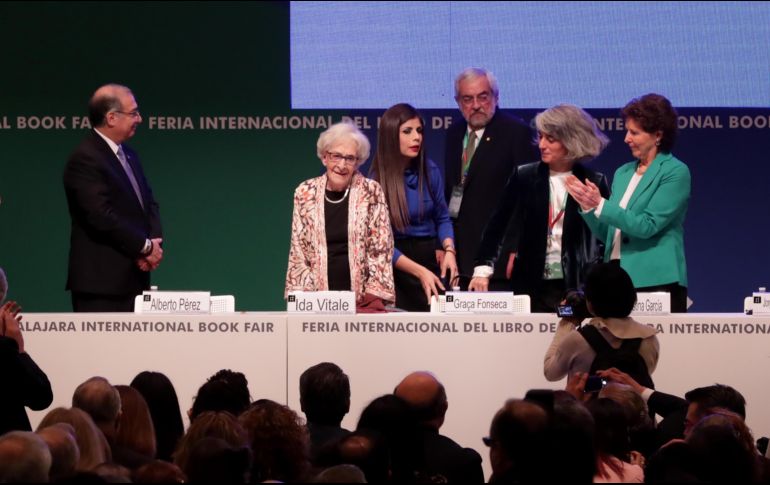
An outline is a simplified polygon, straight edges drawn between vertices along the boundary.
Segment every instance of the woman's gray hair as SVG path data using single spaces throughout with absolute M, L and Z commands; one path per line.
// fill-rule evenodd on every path
M 355 125 L 349 122 L 340 122 L 331 126 L 319 136 L 317 143 L 317 155 L 319 159 L 323 160 L 324 153 L 333 145 L 342 141 L 353 140 L 356 144 L 357 148 L 356 152 L 358 159 L 357 167 L 363 164 L 369 158 L 371 147 L 369 140 Z
M 496 78 L 493 73 L 483 68 L 470 67 L 463 70 L 455 79 L 455 100 L 459 100 L 460 84 L 465 81 L 472 80 L 481 77 L 486 77 L 493 95 L 497 100 L 499 97 L 499 87 Z
M 4 302 L 8 289 L 8 285 L 6 275 L 2 267 L 0 267 L 0 305 Z
M 602 133 L 593 117 L 577 106 L 568 104 L 560 104 L 536 115 L 535 124 L 538 133 L 543 133 L 554 138 L 563 144 L 567 152 L 568 159 L 576 161 L 588 160 L 597 157 L 609 143 L 607 136 Z

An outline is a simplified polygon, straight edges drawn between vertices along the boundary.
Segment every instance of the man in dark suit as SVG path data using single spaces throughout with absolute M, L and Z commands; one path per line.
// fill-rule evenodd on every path
M 307 418 L 307 428 L 310 440 L 310 453 L 311 463 L 315 466 L 321 466 L 324 458 L 323 454 L 332 448 L 328 448 L 351 433 L 340 426 L 345 415 L 349 412 L 351 391 L 348 377 L 338 365 L 328 362 L 323 362 L 306 369 L 300 377 L 300 405 Z
M 446 393 L 443 385 L 429 372 L 415 372 L 405 377 L 395 389 L 394 394 L 408 403 L 411 408 L 418 423 L 423 449 L 421 473 L 426 481 L 433 483 L 483 483 L 484 479 L 480 456 L 474 449 L 464 448 L 448 437 L 438 434 L 444 422 L 448 404 Z
M 478 68 L 468 68 L 459 74 L 455 81 L 455 98 L 465 120 L 454 124 L 447 131 L 445 155 L 445 188 L 447 200 L 453 220 L 458 267 L 461 275 L 461 286 L 466 289 L 474 268 L 474 260 L 486 225 L 502 195 L 503 189 L 514 167 L 520 164 L 538 159 L 531 130 L 519 119 L 497 111 L 499 91 L 496 79 L 490 71 Z M 489 288 L 495 290 L 510 290 L 510 284 L 505 277 L 505 270 L 508 260 L 508 256 L 499 259 Z
M 149 272 L 157 268 L 163 256 L 162 233 L 159 210 L 136 153 L 123 144 L 133 136 L 142 118 L 136 101 L 130 89 L 124 86 L 110 84 L 98 88 L 89 102 L 89 117 L 93 129 L 71 155 L 64 171 L 64 183 L 71 219 L 71 234 L 68 277 L 66 288 L 72 292 L 73 309 L 77 312 L 133 312 L 135 296 L 150 287 Z

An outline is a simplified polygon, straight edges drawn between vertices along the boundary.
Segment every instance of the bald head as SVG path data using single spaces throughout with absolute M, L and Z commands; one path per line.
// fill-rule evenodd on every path
M 22 482 L 27 483 L 39 483 L 48 482 L 51 463 L 51 455 L 45 442 L 33 432 L 12 431 L 0 436 L 0 483 Z
M 121 402 L 119 393 L 110 383 L 106 378 L 96 376 L 89 379 L 77 387 L 73 395 L 72 406 L 80 409 L 88 413 L 100 429 L 105 425 L 114 425 L 117 421 L 121 408 Z
M 394 391 L 395 395 L 407 402 L 414 411 L 417 419 L 424 423 L 432 423 L 438 427 L 442 424 L 448 406 L 446 394 L 444 387 L 431 372 L 419 371 L 407 375 L 398 385 Z
M 75 430 L 73 426 L 68 423 L 57 423 L 51 426 L 38 430 L 37 433 L 47 444 L 51 454 L 52 460 L 50 471 L 50 477 L 52 481 L 70 476 L 76 472 L 76 468 L 80 458 L 80 453 L 75 436 Z

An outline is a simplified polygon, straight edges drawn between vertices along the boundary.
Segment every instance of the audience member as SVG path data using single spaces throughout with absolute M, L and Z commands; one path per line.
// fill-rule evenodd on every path
M 349 410 L 350 406 L 350 385 L 348 376 L 334 363 L 324 362 L 313 366 L 304 371 L 300 377 L 299 389 L 301 410 L 305 414 L 310 442 L 310 460 L 315 466 L 321 449 L 349 434 L 349 431 L 341 427 L 342 420 Z
M 423 462 L 420 473 L 434 483 L 484 483 L 484 477 L 481 465 L 481 457 L 475 450 L 462 447 L 450 438 L 438 433 L 444 422 L 448 406 L 447 394 L 443 385 L 430 372 L 414 372 L 405 377 L 396 387 L 394 394 L 410 405 L 417 421 L 422 449 Z
M 235 446 L 220 438 L 206 437 L 194 444 L 191 450 L 187 469 L 189 483 L 226 483 L 233 484 L 248 483 L 251 466 L 251 450 L 246 446 Z
M 357 430 L 371 430 L 379 433 L 390 459 L 390 466 L 389 475 L 394 482 L 411 482 L 423 480 L 419 475 L 424 459 L 422 455 L 422 445 L 419 441 L 419 433 L 414 415 L 409 405 L 402 398 L 389 394 L 376 398 L 367 405 L 362 412 L 357 425 Z
M 336 444 L 334 456 L 329 461 L 331 465 L 346 464 L 354 465 L 361 469 L 368 483 L 384 483 L 390 480 L 390 456 L 386 440 L 381 433 L 373 430 L 364 429 L 355 431 L 344 437 Z
M 644 470 L 638 465 L 631 463 L 630 446 L 627 423 L 623 408 L 613 400 L 606 398 L 599 398 L 588 402 L 587 406 L 594 419 L 597 456 L 597 470 L 594 479 L 594 483 L 615 483 L 644 482 Z
M 645 459 L 656 449 L 655 440 L 655 424 L 650 415 L 647 405 L 641 395 L 630 386 L 615 382 L 609 382 L 604 388 L 599 391 L 598 397 L 611 399 L 620 405 L 623 410 L 626 420 L 632 453 L 632 463 L 636 463 L 637 459 L 642 461 L 636 464 L 643 465 Z
M 34 433 L 27 431 L 11 431 L 0 436 L 0 483 L 41 483 L 49 481 L 49 472 L 52 460 L 50 452 L 44 440 Z
M 695 474 L 702 482 L 725 483 L 756 483 L 759 477 L 758 458 L 752 435 L 745 424 L 742 416 L 730 411 L 719 411 L 701 418 L 689 431 L 686 441 L 693 455 L 696 466 Z
M 184 427 L 178 399 L 173 385 L 164 373 L 145 371 L 138 374 L 133 380 L 130 385 L 141 393 L 148 405 L 156 435 L 157 447 L 157 459 L 171 461 L 173 452 L 184 433 Z
M 105 438 L 111 450 L 113 461 L 132 470 L 149 462 L 152 458 L 142 454 L 118 442 L 118 429 L 122 411 L 122 405 L 120 393 L 108 380 L 102 377 L 97 376 L 89 379 L 77 387 L 73 395 L 72 402 L 73 406 L 81 409 L 88 413 Z
M 149 459 L 154 459 L 156 454 L 156 447 L 155 432 L 147 403 L 139 392 L 134 388 L 123 385 L 114 386 L 119 392 L 121 400 L 121 411 L 118 422 L 117 433 L 115 437 L 115 444 Z
M 312 481 L 314 483 L 367 483 L 366 477 L 361 469 L 355 465 L 347 464 L 342 464 L 330 467 L 319 473 Z
M 174 455 L 174 462 L 186 475 L 190 476 L 190 455 L 197 442 L 208 437 L 221 439 L 236 448 L 247 447 L 249 442 L 247 433 L 236 417 L 227 412 L 209 412 L 202 413 L 192 422 L 187 432 L 180 441 Z
M 80 458 L 80 453 L 76 439 L 76 433 L 74 427 L 68 423 L 61 422 L 38 430 L 37 433 L 46 443 L 51 454 L 52 460 L 49 475 L 50 481 L 54 482 L 61 479 L 70 477 L 76 473 L 78 462 Z
M 75 432 L 75 437 L 79 451 L 79 459 L 76 468 L 78 472 L 85 472 L 91 470 L 98 465 L 112 460 L 111 449 L 104 436 L 89 415 L 81 409 L 75 407 L 69 408 L 58 407 L 48 412 L 40 422 L 38 430 L 44 429 L 58 423 L 65 423 L 71 425 Z
M 548 457 L 546 451 L 549 420 L 546 410 L 540 405 L 527 401 L 511 399 L 496 413 L 491 423 L 489 436 L 484 439 L 484 443 L 490 447 L 490 462 L 493 473 L 489 483 L 525 483 L 541 481 L 547 482 L 547 469 L 554 464 L 547 462 Z
M 180 468 L 173 464 L 162 460 L 155 460 L 138 468 L 133 474 L 133 483 L 144 483 L 148 484 L 167 483 L 184 483 L 188 481 L 187 478 Z M 209 483 L 223 483 L 219 480 L 213 480 Z
M 103 479 L 108 483 L 131 483 L 131 470 L 124 466 L 113 462 L 103 463 L 95 467 L 91 472 Z
M 257 401 L 239 417 L 239 421 L 248 434 L 253 456 L 251 475 L 252 482 L 259 482 L 267 480 L 294 481 L 306 480 L 310 469 L 309 454 L 309 440 L 306 428 L 300 417 L 288 407 L 267 399 Z
M 251 400 L 247 381 L 243 373 L 226 370 L 220 370 L 208 379 L 199 389 L 189 414 L 191 422 L 201 413 L 207 411 L 226 411 L 237 417 L 249 407 Z

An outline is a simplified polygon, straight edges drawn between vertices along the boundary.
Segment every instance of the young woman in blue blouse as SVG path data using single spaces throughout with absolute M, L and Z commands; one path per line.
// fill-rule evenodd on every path
M 395 268 L 396 306 L 407 311 L 428 311 L 430 297 L 446 289 L 440 278 L 447 278 L 452 282 L 457 274 L 453 229 L 443 194 L 444 183 L 439 169 L 435 163 L 425 157 L 423 146 L 423 131 L 424 123 L 418 112 L 410 105 L 402 103 L 391 107 L 382 116 L 379 127 L 376 153 L 372 164 L 371 175 L 382 186 L 388 206 L 395 239 L 393 262 Z

